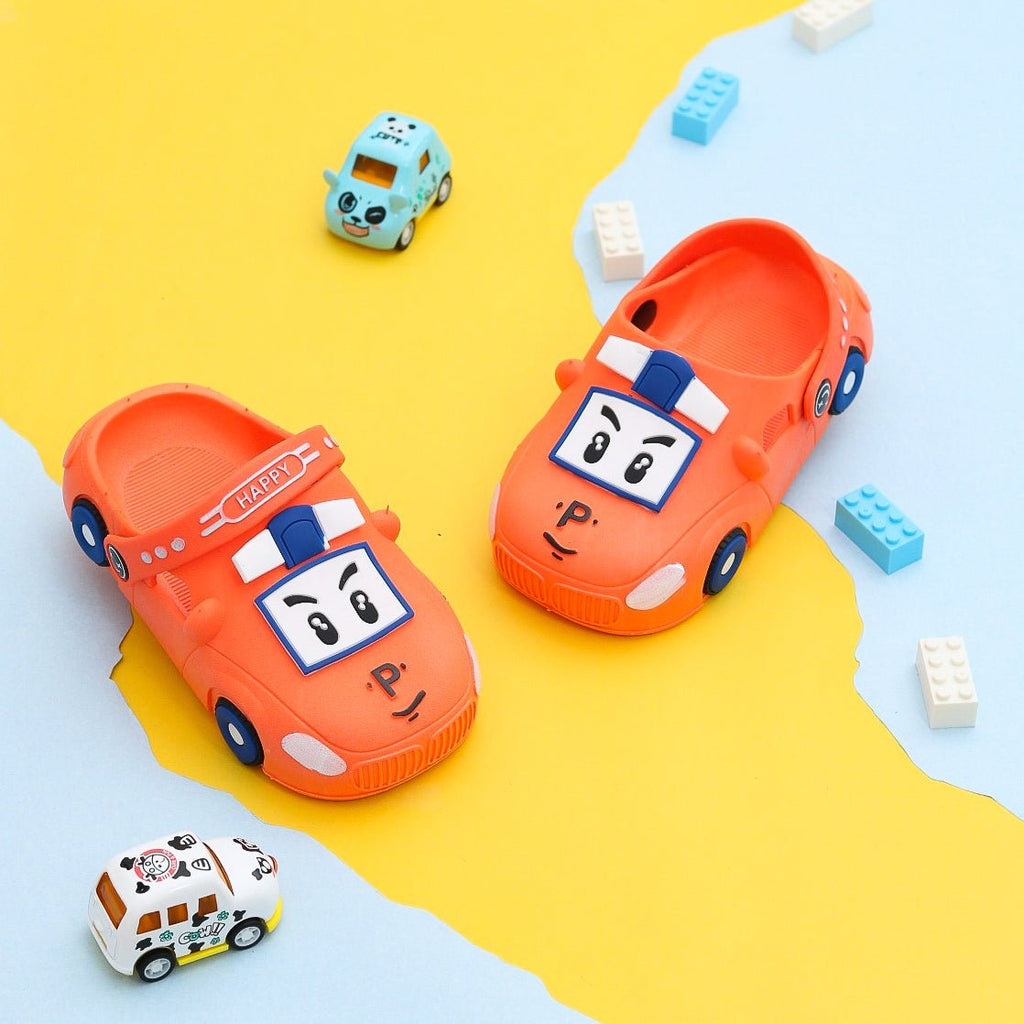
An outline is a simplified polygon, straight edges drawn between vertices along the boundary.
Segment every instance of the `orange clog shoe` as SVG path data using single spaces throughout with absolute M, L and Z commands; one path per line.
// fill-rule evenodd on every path
M 215 719 L 228 746 L 244 764 L 261 765 L 269 777 L 300 793 L 330 799 L 356 798 L 386 790 L 429 768 L 460 746 L 474 719 L 480 680 L 476 660 L 458 620 L 441 594 L 395 544 L 400 522 L 391 511 L 371 512 L 339 468 L 344 458 L 329 434 L 318 425 L 293 436 L 220 394 L 194 385 L 164 385 L 133 394 L 98 413 L 79 430 L 64 456 L 63 498 L 79 545 L 94 562 L 105 567 Z
M 666 629 L 691 615 L 734 578 L 747 547 L 757 539 L 777 504 L 834 415 L 846 411 L 858 392 L 873 345 L 869 300 L 851 275 L 817 253 L 791 228 L 766 220 L 735 220 L 709 226 L 680 243 L 625 295 L 583 360 L 564 361 L 555 371 L 561 394 L 515 452 L 494 495 L 489 522 L 494 556 L 500 574 L 523 595 L 576 623 L 613 634 L 644 634 Z

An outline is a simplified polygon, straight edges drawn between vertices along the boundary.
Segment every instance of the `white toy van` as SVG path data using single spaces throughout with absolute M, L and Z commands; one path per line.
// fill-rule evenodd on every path
M 204 842 L 185 831 L 139 845 L 108 860 L 90 895 L 88 914 L 91 930 L 108 961 L 118 971 L 150 983 L 163 979 L 177 966 L 228 949 L 249 949 L 277 925 L 281 911 L 276 860 L 247 839 L 221 838 Z

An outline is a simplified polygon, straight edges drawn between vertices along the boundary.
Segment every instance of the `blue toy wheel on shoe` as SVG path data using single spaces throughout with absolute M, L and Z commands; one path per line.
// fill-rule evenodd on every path
M 728 533 L 719 544 L 712 558 L 703 587 L 704 593 L 710 596 L 720 593 L 736 575 L 747 547 L 746 533 L 739 527 Z
M 829 409 L 830 415 L 838 415 L 842 413 L 853 403 L 863 380 L 866 362 L 862 353 L 857 348 L 851 348 L 847 356 L 834 394 Z
M 243 765 L 261 765 L 264 759 L 263 747 L 256 730 L 248 719 L 230 702 L 222 698 L 216 704 L 215 715 L 221 734 L 228 746 Z
M 75 501 L 72 508 L 71 521 L 76 540 L 85 554 L 98 566 L 107 566 L 108 562 L 104 541 L 108 531 L 103 519 L 96 507 L 86 499 L 80 498 Z

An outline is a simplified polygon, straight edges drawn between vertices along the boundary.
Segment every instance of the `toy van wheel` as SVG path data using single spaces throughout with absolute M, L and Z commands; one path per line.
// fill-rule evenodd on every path
M 862 353 L 857 348 L 851 348 L 847 356 L 834 394 L 828 411 L 832 415 L 838 415 L 844 412 L 853 402 L 859 390 L 864 377 L 866 362 Z
M 435 201 L 435 205 L 439 206 L 444 204 L 450 196 L 452 187 L 452 179 L 450 174 L 445 174 L 440 183 Z
M 242 764 L 249 766 L 262 765 L 264 758 L 264 750 L 257 731 L 251 723 L 235 706 L 222 697 L 217 702 L 215 709 L 215 717 L 222 736 L 228 746 Z
M 135 971 L 140 980 L 149 983 L 160 981 L 167 977 L 174 969 L 177 962 L 172 952 L 163 949 L 159 949 L 150 952 L 143 956 L 136 964 Z
M 86 498 L 78 498 L 72 506 L 71 519 L 75 539 L 86 556 L 100 567 L 109 565 L 104 543 L 108 530 L 102 517 L 95 505 Z
M 413 239 L 415 231 L 415 221 L 410 220 L 403 229 L 394 247 L 396 251 L 403 251 L 409 247 Z
M 248 919 L 241 922 L 230 931 L 227 937 L 227 942 L 232 949 L 241 950 L 249 949 L 257 945 L 267 933 L 267 928 L 265 922 L 259 919 Z
M 736 574 L 739 568 L 747 547 L 746 533 L 740 528 L 735 528 L 726 535 L 719 544 L 712 558 L 703 587 L 704 594 L 711 596 L 721 593 Z

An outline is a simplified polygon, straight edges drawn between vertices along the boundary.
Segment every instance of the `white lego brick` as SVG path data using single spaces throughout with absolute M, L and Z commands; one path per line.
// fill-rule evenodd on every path
M 630 201 L 596 203 L 593 208 L 594 227 L 604 282 L 640 278 L 644 272 L 644 254 L 633 205 Z
M 916 665 L 931 728 L 973 727 L 976 721 L 978 702 L 963 640 L 959 637 L 923 639 L 919 641 Z
M 794 11 L 793 28 L 793 37 L 818 54 L 870 24 L 873 16 L 872 0 L 810 0 Z

